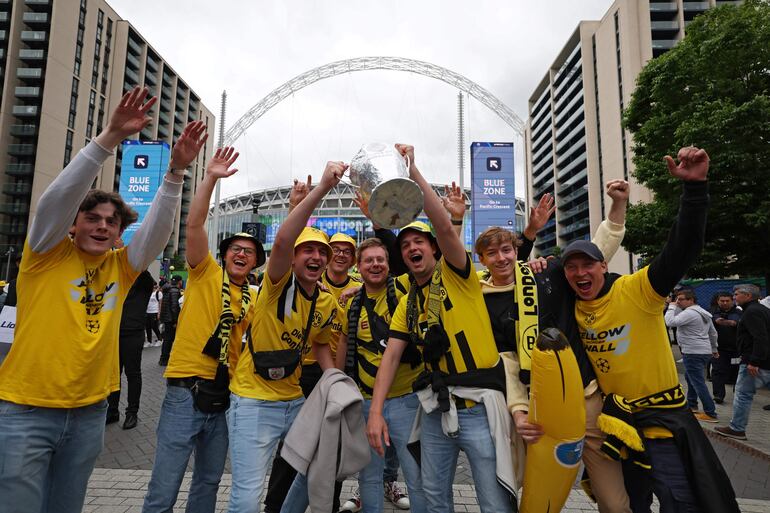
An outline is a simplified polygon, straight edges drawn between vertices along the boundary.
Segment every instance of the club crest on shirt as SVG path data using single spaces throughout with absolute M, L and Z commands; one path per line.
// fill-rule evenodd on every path
M 316 311 L 313 313 L 313 317 L 312 326 L 317 328 L 321 326 L 322 320 L 322 316 L 320 312 Z
M 86 316 L 85 329 L 92 334 L 96 334 L 100 331 L 101 323 L 98 317 L 102 312 L 113 311 L 117 304 L 119 287 L 117 282 L 111 282 L 105 285 L 103 289 L 99 292 L 93 290 L 92 285 L 95 274 L 95 270 L 89 270 L 86 275 L 71 281 L 70 296 L 73 302 L 80 304 L 85 310 Z
M 584 319 L 585 324 L 589 325 L 594 323 L 596 319 L 595 315 L 594 313 L 590 313 L 586 315 Z

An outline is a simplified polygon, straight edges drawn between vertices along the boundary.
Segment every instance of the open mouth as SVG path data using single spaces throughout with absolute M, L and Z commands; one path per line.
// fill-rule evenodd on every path
M 104 242 L 108 241 L 108 237 L 104 236 L 102 236 L 92 235 L 91 238 L 96 241 L 99 242 Z
M 591 281 L 587 281 L 583 280 L 585 281 L 580 281 L 576 282 L 576 285 L 579 291 L 582 292 L 586 293 L 590 291 L 591 287 Z
M 309 271 L 313 272 L 317 272 L 320 271 L 321 267 L 320 265 L 314 264 L 307 264 L 306 267 Z
M 233 265 L 238 268 L 241 269 L 243 269 L 247 267 L 247 263 L 245 261 L 236 259 L 236 260 L 233 261 Z
M 409 259 L 412 263 L 416 264 L 420 263 L 423 259 L 423 255 L 419 253 L 415 253 L 409 257 Z

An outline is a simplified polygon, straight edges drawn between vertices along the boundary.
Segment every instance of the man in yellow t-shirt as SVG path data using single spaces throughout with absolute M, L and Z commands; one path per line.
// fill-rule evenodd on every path
M 227 413 L 232 471 L 232 489 L 228 511 L 241 513 L 258 512 L 266 473 L 277 445 L 285 436 L 304 401 L 299 381 L 302 357 L 312 350 L 322 370 L 333 367 L 330 347 L 332 326 L 338 311 L 333 295 L 316 287 L 332 254 L 327 235 L 318 229 L 305 226 L 313 210 L 327 192 L 337 184 L 348 167 L 341 162 L 329 162 L 319 183 L 289 214 L 277 232 L 257 303 L 259 314 L 251 329 L 249 344 L 239 360 L 231 384 L 231 406 Z
M 231 147 L 219 148 L 208 164 L 203 181 L 198 185 L 186 222 L 188 278 L 184 306 L 179 317 L 175 339 L 166 371 L 167 389 L 161 410 L 157 431 L 157 446 L 153 470 L 143 508 L 144 513 L 172 511 L 191 455 L 195 451 L 193 477 L 187 499 L 199 511 L 214 511 L 219 481 L 223 472 L 228 448 L 228 437 L 225 413 L 229 399 L 228 372 L 235 368 L 240 355 L 243 332 L 256 314 L 255 298 L 247 279 L 250 272 L 265 263 L 265 253 L 260 242 L 248 233 L 238 233 L 223 240 L 219 247 L 221 267 L 213 258 L 208 249 L 208 238 L 205 228 L 211 195 L 219 179 L 231 176 L 236 170 L 230 169 L 238 156 Z M 217 395 L 214 406 L 204 403 L 206 390 Z
M 649 265 L 630 275 L 620 276 L 608 273 L 604 256 L 595 244 L 578 240 L 566 247 L 562 255 L 565 278 L 576 295 L 575 314 L 582 341 L 595 372 L 601 390 L 608 395 L 603 415 L 624 409 L 630 411 L 633 423 L 643 436 L 644 457 L 636 460 L 651 465 L 649 470 L 630 462 L 624 462 L 624 475 L 632 511 L 649 511 L 653 491 L 658 498 L 662 513 L 679 511 L 738 512 L 731 484 L 720 462 L 694 416 L 687 406 L 678 378 L 662 314 L 666 297 L 699 256 L 704 243 L 708 197 L 707 178 L 709 159 L 705 151 L 690 147 L 679 150 L 679 165 L 670 157 L 666 157 L 669 173 L 683 181 L 679 213 L 663 249 Z
M 332 250 L 332 255 L 322 275 L 321 283 L 334 298 L 338 311 L 332 324 L 332 332 L 330 346 L 333 357 L 336 351 L 336 343 L 339 337 L 343 307 L 339 302 L 341 294 L 348 289 L 361 287 L 361 282 L 348 274 L 353 264 L 356 246 L 354 238 L 342 233 L 336 233 L 331 237 L 329 244 Z M 285 498 L 296 476 L 296 471 L 280 456 L 281 446 L 278 447 L 272 466 L 266 494 L 264 501 L 266 513 L 279 513 Z M 308 397 L 320 379 L 322 370 L 311 351 L 303 358 L 300 382 L 304 397 Z M 296 180 L 290 196 L 290 204 L 299 204 L 306 194 L 298 194 L 296 190 L 298 184 Z M 334 511 L 339 511 L 339 496 L 342 483 L 337 481 L 332 505 Z
M 436 238 L 425 223 L 415 222 L 401 229 L 397 241 L 403 258 L 414 281 L 407 295 L 401 299 L 391 321 L 388 343 L 377 373 L 367 428 L 370 444 L 381 455 L 385 454 L 383 442 L 389 443 L 388 426 L 383 416 L 384 402 L 391 387 L 404 350 L 412 344 L 422 347 L 426 370 L 419 381 L 418 390 L 432 385 L 439 376 L 451 382 L 469 376 L 488 377 L 491 384 L 498 376 L 494 371 L 499 359 L 478 278 L 466 251 L 438 197 L 416 167 L 413 146 L 396 145 L 401 154 L 410 157 L 410 177 L 423 190 L 425 211 L 436 231 Z M 510 492 L 498 483 L 496 469 L 497 458 L 484 404 L 467 401 L 446 394 L 447 388 L 437 383 L 440 408 L 422 415 L 421 448 L 422 479 L 428 512 L 453 511 L 452 486 L 458 454 L 462 448 L 470 462 L 482 512 L 510 510 Z M 459 433 L 445 433 L 442 427 L 442 408 L 450 408 L 449 401 L 455 401 Z M 503 380 L 496 385 L 498 394 L 502 395 Z M 507 415 L 502 398 L 503 415 Z
M 203 146 L 205 125 L 199 122 L 188 125 L 172 150 L 170 166 L 144 220 L 125 249 L 113 250 L 116 240 L 138 216 L 118 194 L 92 189 L 103 163 L 121 141 L 142 130 L 152 119 L 146 115 L 156 98 L 146 101 L 147 89 L 136 88 L 126 93 L 112 114 L 105 129 L 74 157 L 41 196 L 25 245 L 18 280 L 18 322 L 12 347 L 0 370 L 0 494 L 3 512 L 48 511 L 80 511 L 83 506 L 88 480 L 103 444 L 108 394 L 119 389 L 118 333 L 123 303 L 133 281 L 163 249 L 171 233 L 173 217 L 181 197 L 184 176 L 173 171 L 187 167 Z

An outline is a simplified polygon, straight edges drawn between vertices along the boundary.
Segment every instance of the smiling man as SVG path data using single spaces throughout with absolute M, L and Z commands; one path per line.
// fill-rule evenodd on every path
M 104 162 L 120 142 L 142 130 L 152 119 L 146 115 L 157 98 L 146 100 L 148 90 L 136 88 L 124 95 L 103 132 L 80 151 L 41 196 L 25 245 L 18 281 L 18 322 L 11 351 L 0 370 L 0 494 L 5 512 L 78 511 L 82 510 L 88 480 L 103 444 L 108 394 L 119 389 L 118 333 L 123 303 L 133 281 L 164 248 L 171 233 L 174 214 L 181 198 L 184 170 L 197 155 L 205 137 L 203 123 L 188 125 L 172 150 L 170 165 L 143 223 L 125 249 L 111 250 L 119 236 L 137 217 L 118 194 L 91 189 Z
M 255 315 L 254 298 L 247 279 L 248 273 L 265 263 L 265 253 L 260 242 L 248 233 L 238 233 L 221 241 L 219 248 L 221 267 L 208 251 L 208 238 L 205 228 L 211 195 L 219 179 L 226 178 L 238 171 L 231 168 L 238 156 L 232 148 L 226 147 L 217 150 L 207 166 L 205 177 L 198 186 L 186 221 L 188 280 L 174 344 L 165 374 L 167 386 L 158 424 L 156 455 L 143 509 L 146 513 L 172 511 L 190 456 L 195 452 L 193 475 L 188 497 L 188 511 L 213 512 L 216 504 L 216 495 L 227 455 L 228 435 L 225 414 L 229 396 L 229 369 L 234 369 L 241 352 L 241 342 L 244 331 Z
M 633 511 L 649 511 L 653 493 L 658 497 L 662 513 L 683 511 L 738 512 L 731 484 L 703 431 L 687 405 L 677 374 L 662 313 L 666 297 L 698 257 L 704 244 L 708 194 L 707 177 L 710 159 L 704 150 L 688 147 L 678 151 L 679 165 L 670 157 L 666 157 L 669 173 L 683 182 L 679 213 L 663 249 L 649 265 L 631 275 L 620 276 L 608 273 L 604 256 L 597 246 L 587 241 L 572 242 L 562 254 L 566 279 L 577 297 L 574 311 L 583 343 L 593 366 L 601 389 L 606 394 L 604 414 L 632 423 L 643 436 L 626 438 L 614 432 L 627 445 L 641 447 L 643 452 L 634 456 L 640 466 L 629 461 L 624 463 L 625 482 Z M 608 454 L 619 456 L 618 442 L 606 446 Z M 627 431 L 635 436 L 636 431 L 632 428 Z
M 276 447 L 286 435 L 304 400 L 299 381 L 302 358 L 312 350 L 322 370 L 334 367 L 329 345 L 338 308 L 334 297 L 317 286 L 332 253 L 326 234 L 315 228 L 305 227 L 313 210 L 321 200 L 339 181 L 347 168 L 342 162 L 328 162 L 320 183 L 289 214 L 277 232 L 257 303 L 258 321 L 252 324 L 247 351 L 240 357 L 231 385 L 231 406 L 227 413 L 233 481 L 228 511 L 241 513 L 258 512 L 266 473 Z

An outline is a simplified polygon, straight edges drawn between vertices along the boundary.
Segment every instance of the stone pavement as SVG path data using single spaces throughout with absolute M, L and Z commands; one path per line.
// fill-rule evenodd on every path
M 161 368 L 157 364 L 160 348 L 145 348 L 143 356 L 143 388 L 139 426 L 126 432 L 120 428 L 120 423 L 107 426 L 104 449 L 98 460 L 89 487 L 84 511 L 103 513 L 139 512 L 150 476 L 155 451 L 155 431 L 165 387 Z M 747 431 L 749 438 L 746 442 L 723 438 L 712 431 L 714 424 L 702 424 L 731 480 L 743 512 L 751 513 L 770 512 L 770 412 L 762 410 L 762 406 L 770 403 L 770 392 L 762 391 L 755 398 Z M 469 467 L 463 454 L 461 454 L 455 479 L 454 498 L 456 512 L 479 511 Z M 563 511 L 572 513 L 597 511 L 596 507 L 579 489 L 574 489 Z M 229 463 L 220 490 L 217 511 L 225 511 L 230 489 Z M 717 406 L 721 425 L 728 423 L 732 409 L 732 390 L 729 386 L 725 404 Z M 176 507 L 177 511 L 184 511 L 190 479 L 189 473 L 183 484 Z M 353 491 L 356 482 L 349 480 L 344 483 L 342 497 L 348 497 Z M 399 511 L 386 501 L 385 512 Z M 121 415 L 125 405 L 122 396 Z

